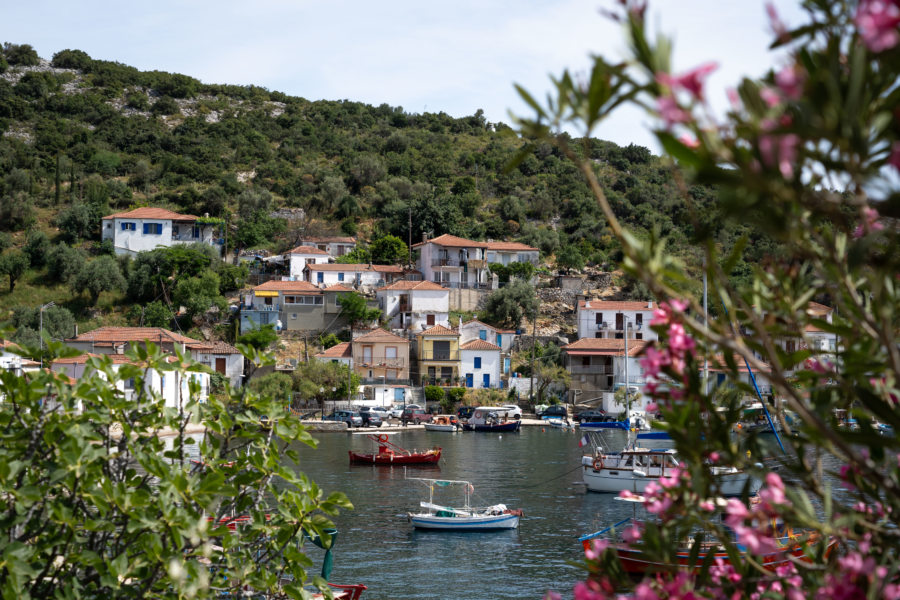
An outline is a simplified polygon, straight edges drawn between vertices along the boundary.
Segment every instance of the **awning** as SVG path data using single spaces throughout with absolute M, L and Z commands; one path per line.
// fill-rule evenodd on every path
M 257 297 L 278 297 L 279 293 L 278 291 L 261 290 L 259 291 L 255 291 L 254 294 Z

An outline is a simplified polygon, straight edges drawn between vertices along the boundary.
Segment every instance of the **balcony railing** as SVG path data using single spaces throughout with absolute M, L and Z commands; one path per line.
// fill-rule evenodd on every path
M 424 351 L 421 353 L 420 360 L 443 361 L 455 361 L 459 360 L 459 352 L 454 350 L 443 351 L 440 350 L 436 351 Z
M 466 261 L 453 258 L 437 258 L 432 260 L 431 265 L 433 267 L 460 267 L 466 265 Z
M 609 325 L 607 322 L 603 322 L 599 323 L 596 323 L 596 329 L 601 330 L 603 330 L 608 329 Z
M 256 305 L 249 308 L 242 309 L 246 311 L 267 312 L 277 312 L 281 310 L 280 304 L 275 304 L 271 305 Z
M 610 365 L 591 365 L 587 366 L 581 365 L 569 365 L 569 372 L 572 374 L 583 375 L 613 375 L 613 367 Z
M 360 378 L 361 385 L 411 385 L 411 380 L 407 379 L 394 379 L 378 377 L 371 378 Z
M 365 356 L 359 355 L 353 357 L 354 363 L 357 367 L 372 368 L 378 368 L 401 369 L 408 367 L 408 359 L 404 357 Z

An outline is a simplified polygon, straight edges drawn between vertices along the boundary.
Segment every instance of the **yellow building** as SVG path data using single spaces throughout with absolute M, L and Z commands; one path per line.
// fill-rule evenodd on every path
M 454 386 L 458 385 L 460 369 L 459 334 L 456 330 L 450 329 L 441 325 L 437 325 L 417 335 L 419 368 L 420 377 L 424 378 L 427 384 Z
M 409 341 L 383 329 L 377 328 L 351 341 L 353 370 L 362 378 L 363 383 L 406 383 L 409 378 Z

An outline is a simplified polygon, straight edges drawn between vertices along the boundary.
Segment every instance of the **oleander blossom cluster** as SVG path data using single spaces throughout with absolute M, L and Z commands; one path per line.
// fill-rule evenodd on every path
M 668 335 L 665 343 L 647 348 L 640 362 L 647 381 L 645 391 L 653 397 L 666 397 L 672 400 L 679 400 L 683 398 L 683 389 L 675 387 L 662 394 L 660 386 L 665 382 L 665 373 L 669 374 L 686 386 L 688 382 L 687 364 L 695 356 L 696 344 L 694 340 L 686 331 L 680 320 L 680 316 L 688 306 L 686 302 L 676 299 L 669 302 L 662 302 L 654 313 L 650 326 L 664 326 Z M 647 410 L 652 411 L 657 408 L 653 405 L 648 405 Z

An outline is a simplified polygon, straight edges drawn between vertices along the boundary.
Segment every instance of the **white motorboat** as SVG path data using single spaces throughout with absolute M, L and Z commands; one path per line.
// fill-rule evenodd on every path
M 670 449 L 627 448 L 619 452 L 603 452 L 599 438 L 591 436 L 592 453 L 582 456 L 583 481 L 589 491 L 608 493 L 617 493 L 625 490 L 636 493 L 643 493 L 650 482 L 659 483 L 659 479 L 673 477 L 679 465 L 676 451 Z M 749 494 L 754 495 L 761 486 L 761 481 L 754 478 L 748 473 L 734 467 L 709 465 L 708 468 L 717 481 L 717 493 L 722 496 L 738 496 L 743 493 L 745 486 L 749 486 Z
M 436 415 L 431 422 L 425 422 L 424 425 L 425 430 L 429 431 L 446 432 L 455 432 L 458 428 L 458 421 L 453 415 Z
M 424 483 L 429 489 L 429 500 L 419 503 L 428 512 L 408 513 L 408 520 L 417 529 L 453 531 L 491 531 L 517 528 L 522 514 L 522 510 L 508 509 L 503 503 L 485 507 L 470 507 L 470 497 L 475 487 L 468 481 L 410 478 Z M 464 504 L 462 508 L 440 505 L 433 502 L 435 488 L 458 486 L 464 490 Z

